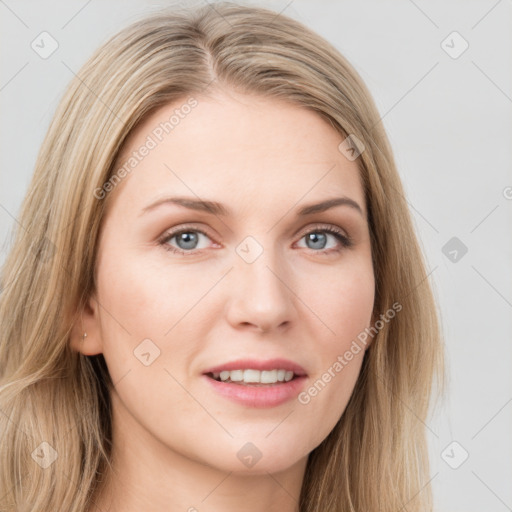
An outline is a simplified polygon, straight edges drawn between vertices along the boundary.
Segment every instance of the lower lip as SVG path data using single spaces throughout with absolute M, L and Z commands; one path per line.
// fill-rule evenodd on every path
M 249 407 L 268 408 L 277 406 L 286 402 L 296 397 L 304 386 L 306 376 L 297 377 L 287 382 L 263 385 L 244 385 L 219 381 L 205 375 L 203 376 L 217 393 L 235 402 Z

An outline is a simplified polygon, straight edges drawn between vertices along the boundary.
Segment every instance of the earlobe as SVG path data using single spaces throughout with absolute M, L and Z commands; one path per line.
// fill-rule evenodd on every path
M 102 345 L 100 341 L 96 336 L 93 338 L 85 331 L 80 335 L 76 335 L 72 336 L 70 342 L 71 346 L 74 350 L 83 354 L 84 355 L 96 355 L 102 353 Z
M 78 315 L 73 327 L 70 337 L 70 345 L 72 349 L 85 355 L 96 355 L 103 352 L 101 336 L 101 332 L 99 328 L 99 323 L 97 303 L 92 296 L 88 303 Z

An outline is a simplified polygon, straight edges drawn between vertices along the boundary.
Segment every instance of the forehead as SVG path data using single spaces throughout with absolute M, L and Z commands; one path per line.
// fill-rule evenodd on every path
M 337 148 L 344 138 L 319 115 L 307 109 L 278 99 L 230 93 L 210 97 L 189 97 L 158 109 L 132 132 L 117 162 L 115 169 L 123 167 L 131 170 L 116 191 L 124 202 L 139 206 L 162 193 L 169 193 L 214 198 L 241 207 L 259 205 L 263 208 L 280 203 L 310 202 L 315 199 L 344 195 L 356 200 L 365 211 L 363 192 L 357 163 L 346 158 Z

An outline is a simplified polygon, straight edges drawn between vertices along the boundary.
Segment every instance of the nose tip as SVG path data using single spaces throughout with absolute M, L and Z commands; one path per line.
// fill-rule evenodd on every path
M 259 258 L 255 262 L 248 264 L 242 261 L 231 277 L 232 284 L 230 305 L 228 313 L 228 319 L 233 326 L 241 326 L 255 328 L 261 333 L 267 333 L 275 329 L 289 326 L 293 317 L 293 295 L 285 282 L 285 275 L 281 276 L 274 272 L 263 258 Z

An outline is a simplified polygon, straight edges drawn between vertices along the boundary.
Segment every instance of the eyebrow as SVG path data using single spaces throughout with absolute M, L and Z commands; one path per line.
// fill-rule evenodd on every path
M 142 209 L 140 216 L 164 204 L 175 204 L 191 210 L 199 211 L 209 213 L 220 216 L 232 216 L 231 210 L 221 203 L 213 201 L 196 199 L 187 197 L 164 197 L 148 205 Z M 309 204 L 302 207 L 297 211 L 297 215 L 302 217 L 323 212 L 338 206 L 347 206 L 352 208 L 359 212 L 364 218 L 363 210 L 357 202 L 347 197 L 337 197 L 329 199 L 317 203 Z

